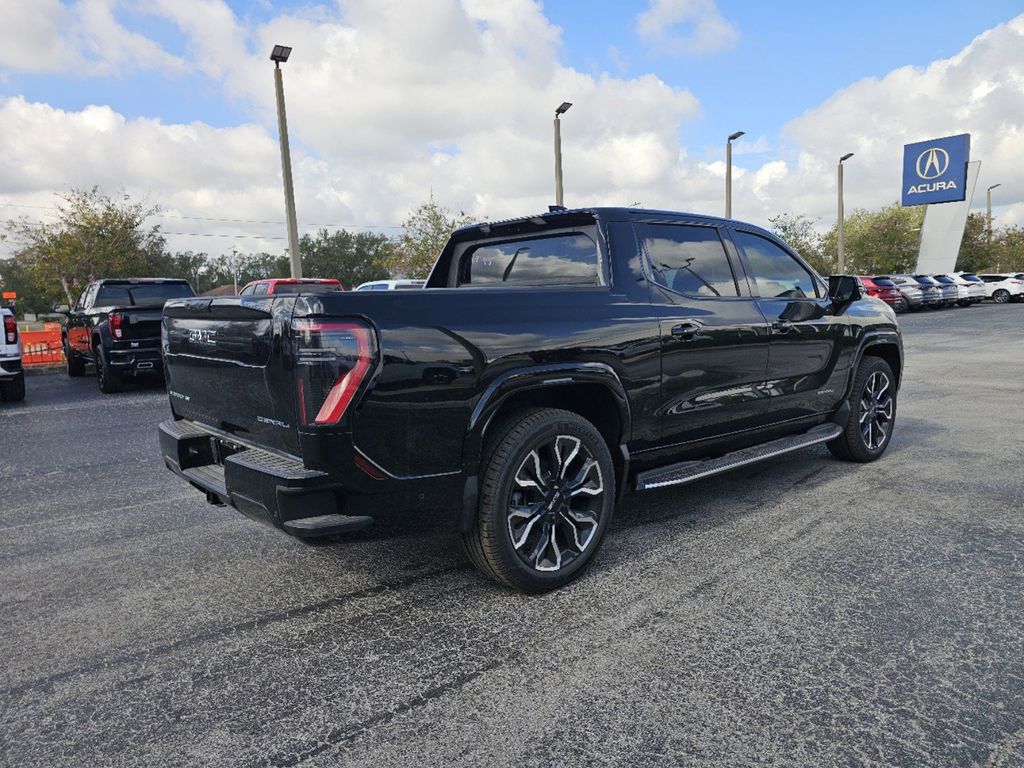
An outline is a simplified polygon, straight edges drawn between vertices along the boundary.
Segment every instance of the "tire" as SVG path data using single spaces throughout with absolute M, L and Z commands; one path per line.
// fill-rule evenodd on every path
M 827 444 L 828 449 L 837 459 L 864 463 L 874 461 L 883 455 L 890 442 L 895 427 L 897 400 L 896 381 L 892 369 L 886 361 L 878 357 L 866 356 L 860 361 L 848 401 L 850 405 L 850 414 L 842 434 Z M 865 424 L 869 425 L 869 432 L 865 434 Z
M 121 388 L 123 384 L 123 380 L 120 374 L 112 370 L 106 359 L 101 347 L 94 350 L 94 357 L 97 379 L 100 391 L 105 394 L 110 394 L 118 392 Z
M 908 306 L 906 300 L 901 300 L 892 305 L 893 310 L 896 314 L 900 314 L 904 313 L 908 311 Z
M 992 298 L 995 303 L 1000 304 L 1004 304 L 1008 302 L 1010 298 L 1010 295 L 1008 291 L 1004 289 L 998 289 L 993 293 Z
M 963 300 L 957 302 L 960 307 L 965 308 L 970 307 L 973 303 L 972 301 L 968 300 Z
M 85 363 L 70 347 L 66 336 L 63 341 L 64 345 L 64 353 L 66 361 L 66 369 L 69 377 L 82 377 L 85 373 Z
M 615 502 L 615 476 L 610 453 L 603 437 L 589 421 L 570 411 L 546 408 L 532 408 L 517 412 L 496 427 L 486 443 L 480 468 L 480 488 L 477 514 L 469 531 L 463 534 L 464 549 L 476 567 L 485 575 L 515 589 L 529 593 L 541 593 L 562 587 L 577 577 L 590 565 L 599 548 L 612 518 Z
M 7 402 L 19 402 L 24 400 L 26 392 L 24 372 L 22 372 L 10 381 L 0 384 L 0 399 Z

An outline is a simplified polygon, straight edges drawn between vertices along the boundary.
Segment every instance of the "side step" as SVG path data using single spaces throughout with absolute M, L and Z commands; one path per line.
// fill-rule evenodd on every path
M 293 519 L 283 522 L 282 527 L 288 533 L 299 538 L 308 538 L 355 532 L 364 528 L 373 522 L 373 518 L 366 516 L 350 516 L 339 514 L 327 514 L 313 517 Z
M 209 503 L 218 505 L 222 505 L 231 502 L 227 491 L 225 479 L 225 471 L 223 465 L 212 464 L 182 469 L 182 474 L 194 486 L 205 492 Z
M 842 433 L 842 427 L 832 422 L 814 428 L 803 434 L 785 437 L 755 446 L 730 453 L 714 459 L 683 462 L 640 473 L 636 479 L 636 490 L 643 490 L 683 484 L 714 475 L 834 439 Z

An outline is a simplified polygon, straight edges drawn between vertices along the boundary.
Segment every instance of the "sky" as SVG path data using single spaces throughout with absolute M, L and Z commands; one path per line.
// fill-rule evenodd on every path
M 724 208 L 724 137 L 746 130 L 734 146 L 733 217 L 764 225 L 780 213 L 805 214 L 824 230 L 835 222 L 837 157 L 850 151 L 844 181 L 846 210 L 880 207 L 898 200 L 903 144 L 956 133 L 972 134 L 972 159 L 983 162 L 974 209 L 984 209 L 984 187 L 1000 183 L 992 198 L 997 223 L 1024 225 L 1024 14 L 1018 2 L 741 2 L 737 0 L 548 0 L 340 0 L 326 3 L 253 0 L 0 0 L 0 218 L 52 219 L 60 194 L 74 187 L 124 191 L 161 208 L 155 217 L 173 250 L 282 252 L 287 243 L 270 50 L 276 42 L 295 48 L 284 72 L 300 233 L 324 227 L 397 233 L 411 209 L 428 199 L 478 218 L 498 219 L 541 211 L 553 200 L 552 117 L 558 103 L 574 102 L 562 123 L 566 205 L 630 205 L 722 215 Z M 0 242 L 0 257 L 10 253 L 15 244 Z

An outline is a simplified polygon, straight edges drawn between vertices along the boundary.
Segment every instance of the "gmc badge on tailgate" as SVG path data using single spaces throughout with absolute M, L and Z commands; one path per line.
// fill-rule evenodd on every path
M 216 345 L 216 330 L 200 329 L 189 329 L 189 341 L 194 344 L 209 345 Z

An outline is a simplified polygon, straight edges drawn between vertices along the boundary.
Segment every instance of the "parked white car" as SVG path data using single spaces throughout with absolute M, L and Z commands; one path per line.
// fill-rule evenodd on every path
M 950 273 L 942 276 L 951 280 L 956 284 L 958 291 L 958 305 L 962 307 L 966 307 L 984 300 L 987 296 L 983 281 L 976 276 L 970 273 Z
M 995 274 L 985 274 L 977 275 L 984 281 L 987 297 L 998 303 L 1006 303 L 1010 301 L 1020 301 L 1024 295 L 1024 280 L 1017 277 L 1012 273 L 997 273 Z
M 2 333 L 0 333 L 0 399 L 7 401 L 22 401 L 25 396 L 25 382 L 22 361 L 22 350 L 16 320 L 10 309 L 0 307 L 0 324 L 2 324 Z
M 413 289 L 422 289 L 426 280 L 395 279 L 397 280 L 383 280 L 366 282 L 361 284 L 354 289 L 356 291 L 383 291 Z

